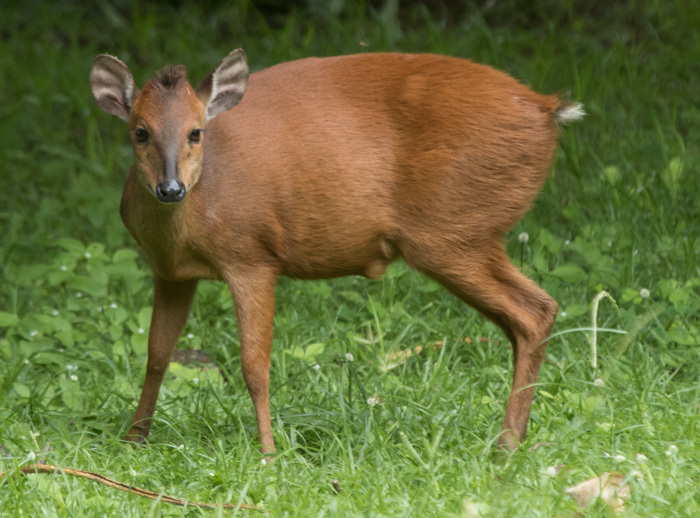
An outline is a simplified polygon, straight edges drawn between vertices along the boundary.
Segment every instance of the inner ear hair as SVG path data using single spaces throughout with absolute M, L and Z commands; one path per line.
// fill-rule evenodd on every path
M 207 122 L 219 114 L 236 106 L 242 99 L 248 83 L 249 69 L 245 53 L 242 49 L 236 49 L 227 55 L 222 61 L 219 66 L 200 82 L 196 89 L 198 98 L 206 108 L 206 114 Z
M 133 104 L 139 93 L 132 75 L 127 65 L 116 57 L 106 54 L 100 54 L 94 61 L 90 73 L 90 87 L 96 102 L 100 108 L 106 112 L 117 116 L 123 120 L 128 122 Z

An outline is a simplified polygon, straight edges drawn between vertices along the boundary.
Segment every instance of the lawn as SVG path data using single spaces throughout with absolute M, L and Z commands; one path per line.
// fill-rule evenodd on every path
M 259 9 L 244 1 L 203 3 L 210 7 L 131 2 L 26 2 L 0 6 L 0 160 L 0 432 L 0 473 L 36 462 L 90 471 L 136 486 L 193 501 L 258 505 L 274 516 L 573 516 L 577 505 L 564 489 L 608 471 L 621 472 L 632 491 L 622 516 L 700 516 L 700 480 L 700 203 L 700 4 L 681 0 L 616 2 L 592 8 L 588 2 L 539 0 L 524 8 L 511 0 L 449 10 L 441 1 L 426 8 L 415 2 L 308 2 L 267 2 Z M 144 377 L 152 288 L 149 267 L 120 221 L 117 207 L 132 155 L 126 126 L 96 107 L 87 84 L 94 56 L 105 51 L 126 60 L 140 85 L 166 63 L 184 63 L 194 83 L 235 47 L 245 48 L 252 71 L 295 58 L 378 51 L 433 52 L 465 57 L 502 69 L 542 93 L 560 92 L 585 104 L 587 118 L 563 129 L 554 169 L 534 207 L 505 239 L 511 260 L 552 295 L 561 306 L 537 387 L 527 441 L 513 454 L 498 453 L 496 446 L 512 376 L 512 349 L 500 330 L 431 281 L 398 262 L 378 282 L 356 277 L 317 282 L 279 280 L 271 375 L 273 427 L 279 455 L 272 466 L 261 463 L 253 408 L 241 374 L 235 312 L 224 285 L 201 282 L 179 349 L 204 351 L 206 363 L 174 362 L 165 379 L 147 446 L 134 449 L 124 442 Z M 224 516 L 256 514 L 247 510 L 204 510 L 153 501 L 67 475 L 31 474 L 0 479 L 0 516 Z M 591 328 L 593 301 L 602 290 L 610 294 L 597 305 L 597 367 L 592 366 Z M 613 511 L 598 501 L 588 516 L 611 516 Z

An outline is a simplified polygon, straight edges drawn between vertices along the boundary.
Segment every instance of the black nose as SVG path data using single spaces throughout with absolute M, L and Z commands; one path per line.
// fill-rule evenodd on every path
M 158 199 L 162 202 L 169 203 L 181 201 L 184 197 L 186 191 L 183 183 L 178 180 L 165 180 L 156 186 L 156 194 Z

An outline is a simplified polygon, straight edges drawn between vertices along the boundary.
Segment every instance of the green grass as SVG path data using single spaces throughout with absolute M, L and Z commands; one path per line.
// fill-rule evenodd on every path
M 484 13 L 469 7 L 447 18 L 446 11 L 388 1 L 374 7 L 339 1 L 340 12 L 310 0 L 287 12 L 268 6 L 269 17 L 242 1 L 211 9 L 137 4 L 22 3 L 23 8 L 0 7 L 0 93 L 0 161 L 0 193 L 0 472 L 38 461 L 101 473 L 124 482 L 192 500 L 259 504 L 275 516 L 474 516 L 472 502 L 488 516 L 570 516 L 576 505 L 563 488 L 609 470 L 624 472 L 633 488 L 626 516 L 699 516 L 700 415 L 700 271 L 696 263 L 700 252 L 700 106 L 700 9 L 694 1 L 630 2 L 592 9 L 584 2 L 540 2 L 524 9 L 513 2 L 497 2 Z M 552 339 L 538 385 L 526 445 L 512 456 L 498 454 L 495 449 L 510 384 L 512 354 L 501 332 L 441 289 L 399 262 L 379 281 L 350 278 L 315 283 L 280 280 L 271 376 L 273 424 L 279 455 L 273 467 L 261 465 L 252 405 L 242 380 L 235 317 L 229 294 L 220 284 L 202 283 L 179 348 L 202 348 L 220 368 L 200 371 L 176 365 L 166 377 L 148 446 L 134 450 L 120 440 L 130 424 L 144 375 L 151 292 L 149 268 L 119 220 L 118 203 L 131 155 L 124 123 L 97 110 L 86 81 L 93 56 L 106 51 L 127 61 L 140 85 L 165 63 L 185 63 L 194 82 L 236 46 L 245 48 L 253 69 L 304 56 L 387 50 L 437 52 L 470 58 L 503 69 L 543 93 L 561 91 L 584 103 L 589 116 L 564 130 L 555 169 L 533 209 L 506 239 L 513 261 L 554 296 L 562 308 L 554 333 L 590 326 L 590 302 L 601 289 L 610 292 L 619 307 L 601 301 L 598 326 L 629 331 L 627 335 L 598 333 L 599 369 L 591 369 L 588 332 L 561 333 Z M 171 507 L 59 474 L 0 480 L 0 516 L 216 516 L 218 512 Z M 439 341 L 443 347 L 429 347 L 387 371 L 390 354 Z M 611 514 L 600 504 L 590 516 Z M 331 485 L 337 477 L 343 491 L 337 496 Z M 567 466 L 553 477 L 547 468 Z

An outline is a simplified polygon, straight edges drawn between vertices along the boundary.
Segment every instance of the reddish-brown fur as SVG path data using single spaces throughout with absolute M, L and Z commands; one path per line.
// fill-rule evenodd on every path
M 511 265 L 503 250 L 502 237 L 528 209 L 551 168 L 558 131 L 554 115 L 563 105 L 557 96 L 540 96 L 500 71 L 462 59 L 430 55 L 366 54 L 322 59 L 313 58 L 282 64 L 251 75 L 241 103 L 206 123 L 203 146 L 182 145 L 192 127 L 204 127 L 205 109 L 187 80 L 167 90 L 150 81 L 137 96 L 129 120 L 131 129 L 146 124 L 154 137 L 148 155 L 135 143 L 135 161 L 126 183 L 120 211 L 125 224 L 145 252 L 154 271 L 155 295 L 146 380 L 129 438 L 137 440 L 147 436 L 159 387 L 188 313 L 198 278 L 224 280 L 233 293 L 240 333 L 243 374 L 255 405 L 263 452 L 273 452 L 268 391 L 275 281 L 279 274 L 308 280 L 354 274 L 377 278 L 397 256 L 435 280 L 500 326 L 513 344 L 515 366 L 513 385 L 499 443 L 513 449 L 525 436 L 533 391 L 558 303 Z M 181 203 L 159 203 L 151 191 L 163 177 L 164 159 L 156 150 L 175 146 L 181 179 L 190 188 Z

